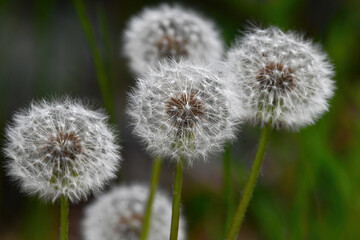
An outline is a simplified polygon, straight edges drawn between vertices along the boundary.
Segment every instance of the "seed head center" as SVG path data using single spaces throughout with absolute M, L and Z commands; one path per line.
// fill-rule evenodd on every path
M 126 216 L 121 217 L 119 220 L 115 230 L 117 231 L 124 232 L 126 236 L 127 235 L 131 235 L 140 236 L 141 229 L 141 225 L 143 221 L 143 216 L 139 214 L 134 213 L 134 214 L 124 217 Z
M 195 123 L 197 123 L 200 118 L 205 114 L 204 109 L 203 103 L 193 94 L 187 93 L 183 93 L 175 97 L 171 97 L 166 103 L 166 112 L 173 122 L 176 127 L 182 128 L 193 127 Z
M 73 131 L 66 133 L 65 133 L 61 131 L 55 136 L 51 136 L 48 141 L 46 146 L 44 148 L 45 154 L 46 152 L 47 159 L 57 159 L 61 162 L 66 159 L 72 160 L 76 160 L 76 155 L 82 152 L 82 148 L 81 143 L 77 135 Z
M 180 57 L 184 57 L 188 56 L 188 51 L 186 50 L 186 46 L 189 42 L 186 40 L 179 40 L 173 37 L 166 35 L 159 40 L 154 44 L 157 48 L 159 57 L 164 58 L 172 58 L 179 59 Z
M 270 63 L 260 70 L 256 78 L 259 81 L 261 89 L 270 91 L 275 90 L 279 90 L 283 91 L 290 90 L 290 91 L 294 89 L 296 85 L 295 80 L 293 73 L 294 72 L 292 68 L 288 67 L 286 67 L 282 64 L 276 64 L 272 62 L 270 62 Z

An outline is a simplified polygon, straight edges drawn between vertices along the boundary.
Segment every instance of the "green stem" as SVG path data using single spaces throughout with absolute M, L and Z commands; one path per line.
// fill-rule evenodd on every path
M 246 183 L 244 191 L 236 212 L 232 223 L 229 231 L 226 238 L 228 240 L 234 240 L 239 230 L 252 195 L 258 175 L 259 171 L 263 158 L 271 128 L 271 126 L 269 125 L 263 128 L 259 144 L 253 164 L 251 170 L 250 174 Z
M 96 45 L 95 39 L 89 19 L 88 15 L 87 15 L 85 6 L 82 0 L 73 0 L 73 3 L 85 34 L 90 48 L 93 59 L 94 64 L 98 82 L 104 106 L 109 113 L 112 118 L 114 117 L 114 110 L 108 78 L 105 69 L 104 65 L 101 58 L 100 53 Z
M 161 159 L 158 157 L 154 159 L 153 165 L 151 179 L 149 195 L 146 207 L 140 235 L 140 240 L 146 240 L 149 229 L 151 216 L 151 210 L 154 197 L 159 178 L 161 167 Z
M 171 229 L 170 234 L 170 240 L 177 240 L 178 234 L 179 221 L 180 213 L 181 192 L 182 184 L 182 177 L 183 163 L 184 159 L 182 156 L 179 161 L 178 161 L 176 165 L 175 172 L 173 187 L 173 191 L 172 210 Z
M 68 214 L 69 210 L 68 205 L 68 198 L 64 196 L 61 196 L 61 211 L 60 216 L 61 214 L 60 225 L 60 240 L 67 240 L 68 238 Z
M 101 37 L 104 48 L 104 63 L 109 79 L 112 79 L 112 69 L 111 65 L 112 61 L 111 56 L 111 51 L 109 35 L 108 25 L 106 19 L 105 11 L 103 5 L 100 5 L 97 10 L 98 16 L 98 21 L 100 29 L 100 37 Z
M 227 232 L 231 223 L 233 212 L 234 206 L 232 189 L 231 178 L 231 157 L 230 153 L 231 149 L 231 143 L 229 142 L 227 143 L 226 143 L 223 155 L 223 186 L 224 200 L 226 208 L 225 227 L 225 232 Z

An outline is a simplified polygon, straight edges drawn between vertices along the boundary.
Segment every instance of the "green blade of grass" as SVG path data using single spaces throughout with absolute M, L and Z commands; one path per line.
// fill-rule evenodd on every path
M 101 94 L 104 106 L 109 113 L 112 118 L 114 117 L 114 110 L 111 93 L 109 84 L 109 80 L 103 63 L 101 58 L 100 53 L 96 45 L 94 34 L 90 23 L 89 18 L 86 12 L 85 6 L 82 0 L 74 0 L 73 3 L 85 34 L 86 38 L 88 42 L 93 59 L 94 65 Z

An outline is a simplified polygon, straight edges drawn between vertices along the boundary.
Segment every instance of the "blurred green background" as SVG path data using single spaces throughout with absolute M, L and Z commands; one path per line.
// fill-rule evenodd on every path
M 265 26 L 276 25 L 285 30 L 296 30 L 322 44 L 335 66 L 337 90 L 329 111 L 315 125 L 294 133 L 273 131 L 256 189 L 240 233 L 240 239 L 360 239 L 360 50 L 360 1 L 356 0 L 221 0 L 189 0 L 176 2 L 202 13 L 216 21 L 228 46 L 249 21 Z M 112 113 L 113 121 L 119 130 L 123 149 L 124 162 L 119 174 L 122 183 L 145 183 L 149 180 L 152 161 L 143 150 L 143 146 L 132 136 L 127 117 L 124 112 L 127 91 L 134 85 L 134 75 L 128 70 L 126 61 L 121 54 L 121 34 L 127 20 L 144 7 L 155 5 L 161 1 L 134 0 L 130 1 L 85 1 L 83 9 L 79 1 L 38 0 L 34 1 L 0 0 L 0 129 L 2 146 L 4 126 L 18 108 L 25 106 L 33 99 L 60 95 L 65 93 L 86 98 L 99 106 L 105 106 Z M 189 240 L 222 239 L 225 217 L 222 178 L 221 155 L 207 163 L 201 163 L 185 169 L 183 191 L 183 211 L 187 220 Z M 0 240 L 23 239 L 58 239 L 59 205 L 47 204 L 19 192 L 18 186 L 8 178 L 2 167 L 0 173 Z M 259 135 L 259 129 L 245 125 L 232 149 L 232 172 L 234 203 L 238 200 L 254 156 Z M 70 239 L 81 239 L 81 230 L 82 209 L 88 202 L 70 206 Z M 160 188 L 171 193 L 173 166 L 165 161 L 161 177 Z M 97 82 L 99 78 L 108 79 L 109 85 L 99 89 Z M 102 100 L 101 92 L 109 88 L 113 97 Z M 1 166 L 6 159 L 1 155 Z

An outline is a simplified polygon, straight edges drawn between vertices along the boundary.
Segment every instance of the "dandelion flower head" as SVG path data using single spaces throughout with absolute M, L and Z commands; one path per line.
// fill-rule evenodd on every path
M 130 66 L 136 73 L 143 74 L 148 70 L 148 66 L 152 67 L 157 65 L 159 61 L 169 59 L 179 60 L 182 58 L 188 59 L 193 58 L 205 60 L 209 62 L 219 60 L 223 54 L 223 43 L 219 33 L 214 24 L 194 11 L 191 11 L 179 6 L 171 6 L 167 4 L 163 4 L 153 8 L 146 8 L 139 14 L 131 18 L 124 33 L 124 54 L 130 59 Z
M 90 110 L 82 101 L 64 97 L 53 101 L 44 100 L 32 103 L 29 108 L 21 110 L 14 115 L 13 121 L 6 129 L 6 141 L 5 153 L 9 160 L 7 164 L 8 174 L 19 182 L 22 190 L 31 195 L 38 195 L 45 199 L 54 201 L 63 195 L 73 202 L 86 198 L 90 191 L 97 192 L 111 179 L 115 177 L 115 172 L 120 162 L 119 147 L 115 142 L 116 138 L 113 131 L 107 123 L 108 117 L 101 111 Z
M 333 67 L 330 63 L 326 54 L 316 45 L 293 32 L 284 33 L 278 27 L 270 27 L 266 29 L 254 28 L 245 33 L 228 52 L 226 62 L 230 79 L 237 86 L 238 96 L 244 106 L 248 120 L 255 124 L 263 125 L 271 122 L 273 127 L 280 128 L 297 129 L 306 125 L 313 124 L 328 108 L 328 101 L 333 95 L 334 89 L 333 74 Z
M 85 216 L 82 225 L 84 239 L 89 240 L 96 240 L 100 239 L 105 240 L 121 239 L 128 240 L 138 240 L 140 235 L 145 208 L 148 196 L 148 188 L 141 185 L 133 185 L 129 186 L 122 186 L 114 188 L 108 193 L 101 196 L 93 203 L 85 209 Z M 152 207 L 152 212 L 149 231 L 147 240 L 165 240 L 169 239 L 172 206 L 170 201 L 166 195 L 158 191 L 155 195 Z M 184 219 L 180 215 L 180 221 L 178 239 L 183 240 L 185 239 Z
M 234 137 L 236 126 L 239 122 L 238 113 L 234 106 L 235 97 L 228 85 L 221 81 L 217 73 L 213 71 L 209 65 L 203 64 L 195 64 L 185 61 L 179 62 L 162 62 L 159 68 L 148 72 L 146 76 L 138 79 L 136 87 L 130 95 L 130 105 L 128 109 L 134 128 L 134 133 L 141 138 L 147 147 L 147 150 L 155 156 L 167 157 L 176 160 L 183 156 L 191 164 L 196 159 L 205 159 L 210 154 L 222 150 L 223 144 Z

